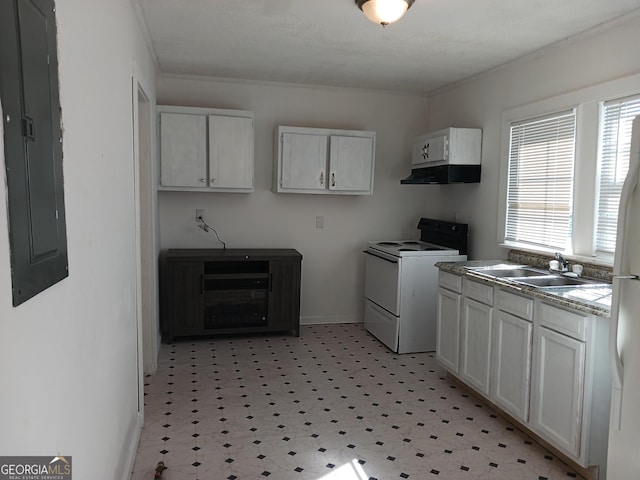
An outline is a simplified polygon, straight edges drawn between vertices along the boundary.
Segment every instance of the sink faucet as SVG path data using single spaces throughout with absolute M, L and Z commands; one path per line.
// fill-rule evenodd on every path
M 560 270 L 563 272 L 567 272 L 568 270 L 568 261 L 558 252 L 556 252 L 555 255 L 556 260 L 559 262 L 560 266 Z

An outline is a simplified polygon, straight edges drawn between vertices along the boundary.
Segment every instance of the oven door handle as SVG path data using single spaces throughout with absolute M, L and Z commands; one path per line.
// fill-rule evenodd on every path
M 378 252 L 374 253 L 369 250 L 366 250 L 362 252 L 364 253 L 385 261 L 396 264 L 398 263 L 398 259 L 396 257 L 388 256 L 382 253 L 378 253 Z

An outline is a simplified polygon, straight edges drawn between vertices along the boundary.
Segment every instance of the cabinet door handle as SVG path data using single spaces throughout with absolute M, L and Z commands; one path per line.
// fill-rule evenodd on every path
M 34 141 L 35 139 L 35 133 L 34 120 L 31 118 L 27 116 L 23 116 L 22 123 L 23 121 L 23 136 L 28 139 Z
M 215 183 L 216 181 L 216 179 L 215 178 L 211 178 L 211 183 Z
M 201 290 L 201 294 L 203 294 L 205 293 L 205 289 L 204 274 L 201 274 L 200 276 Z
M 203 183 L 207 180 L 204 178 L 200 178 L 199 181 Z
M 331 186 L 334 187 L 336 186 L 336 183 L 335 172 L 332 172 L 331 175 Z
M 321 172 L 320 175 L 319 180 L 320 182 L 320 186 L 324 186 L 324 172 Z

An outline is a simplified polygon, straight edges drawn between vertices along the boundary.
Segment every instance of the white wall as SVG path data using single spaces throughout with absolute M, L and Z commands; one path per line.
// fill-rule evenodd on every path
M 483 128 L 482 181 L 478 188 L 468 188 L 459 185 L 446 193 L 465 192 L 460 195 L 447 195 L 449 202 L 443 202 L 444 194 L 440 198 L 442 215 L 452 215 L 456 212 L 463 212 L 462 219 L 471 223 L 471 248 L 475 258 L 504 258 L 507 251 L 497 246 L 497 219 L 500 167 L 502 114 L 505 110 L 546 99 L 604 82 L 640 72 L 640 57 L 637 53 L 637 46 L 640 42 L 640 18 L 637 14 L 606 29 L 559 44 L 466 82 L 430 97 L 429 125 L 432 129 L 460 123 Z
M 214 79 L 161 76 L 158 81 L 158 104 L 197 106 L 249 110 L 255 112 L 255 193 L 245 194 L 159 192 L 161 248 L 218 247 L 213 236 L 196 228 L 194 217 L 196 208 L 204 208 L 206 221 L 217 229 L 228 248 L 251 247 L 264 248 L 297 248 L 303 255 L 301 314 L 303 322 L 346 322 L 362 320 L 364 263 L 362 251 L 370 239 L 418 238 L 417 223 L 424 210 L 424 186 L 400 186 L 400 180 L 410 172 L 410 145 L 413 138 L 426 130 L 427 104 L 425 98 L 349 89 L 299 87 L 284 85 L 223 81 Z M 272 193 L 273 132 L 276 125 L 368 130 L 377 131 L 374 195 L 370 196 L 283 194 Z M 315 218 L 324 215 L 324 229 L 315 229 Z
M 125 479 L 139 429 L 135 287 L 134 211 L 131 77 L 134 58 L 145 77 L 155 81 L 154 66 L 128 0 L 57 0 L 60 93 L 64 133 L 63 160 L 70 276 L 17 308 L 12 307 L 9 244 L 5 206 L 0 207 L 0 449 L 3 455 L 69 455 L 73 457 L 74 479 Z

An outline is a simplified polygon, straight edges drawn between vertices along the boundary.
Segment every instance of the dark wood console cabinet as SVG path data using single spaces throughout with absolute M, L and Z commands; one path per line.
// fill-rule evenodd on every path
M 161 328 L 163 340 L 170 343 L 174 337 L 253 332 L 290 331 L 299 337 L 300 288 L 302 255 L 293 249 L 170 249 L 160 254 Z

